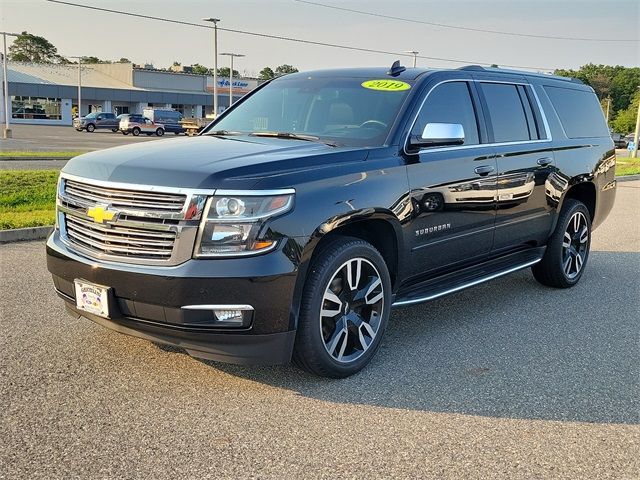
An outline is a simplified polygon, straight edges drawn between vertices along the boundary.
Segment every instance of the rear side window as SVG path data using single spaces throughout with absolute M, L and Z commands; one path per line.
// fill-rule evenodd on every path
M 609 134 L 600 105 L 596 96 L 593 92 L 582 90 L 577 90 L 559 87 L 543 86 L 561 122 L 565 132 L 569 138 L 605 137 L 609 136 Z
M 517 85 L 510 84 L 488 83 L 482 83 L 481 86 L 487 105 L 489 119 L 493 130 L 494 140 L 492 141 L 499 143 L 504 142 L 527 141 L 532 139 L 532 130 L 530 130 L 530 122 L 527 117 L 531 117 L 531 113 L 526 111 Z
M 464 145 L 474 145 L 479 144 L 478 126 L 474 107 L 467 83 L 462 81 L 444 83 L 434 88 L 429 94 L 419 114 L 411 134 L 419 136 L 423 133 L 425 126 L 429 123 L 454 123 L 463 125 L 465 136 Z

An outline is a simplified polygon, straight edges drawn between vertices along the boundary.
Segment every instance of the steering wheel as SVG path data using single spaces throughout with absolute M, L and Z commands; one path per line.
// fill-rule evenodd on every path
M 359 125 L 360 129 L 361 128 L 369 126 L 370 127 L 387 128 L 387 124 L 381 121 L 377 120 L 368 120 Z

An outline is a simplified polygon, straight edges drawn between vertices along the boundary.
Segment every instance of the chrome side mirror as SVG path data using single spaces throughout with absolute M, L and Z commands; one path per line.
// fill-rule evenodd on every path
M 411 139 L 411 146 L 416 147 L 449 146 L 458 145 L 462 145 L 465 139 L 464 130 L 462 124 L 446 123 L 428 123 L 425 127 L 420 137 L 413 136 Z

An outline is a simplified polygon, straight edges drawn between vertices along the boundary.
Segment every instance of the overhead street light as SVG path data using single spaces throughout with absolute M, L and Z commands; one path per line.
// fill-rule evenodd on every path
M 218 112 L 218 89 L 217 74 L 218 66 L 217 59 L 218 55 L 217 44 L 217 23 L 221 20 L 216 18 L 210 17 L 206 17 L 201 19 L 203 21 L 210 22 L 214 24 L 214 62 L 213 75 L 214 89 L 213 94 L 214 96 L 213 101 L 214 119 Z
M 10 119 L 9 101 L 8 78 L 8 69 L 7 62 L 8 64 L 7 53 L 7 36 L 19 37 L 19 34 L 17 34 L 6 32 L 1 32 L 3 36 L 3 76 L 4 102 L 5 122 L 5 126 L 3 132 L 3 138 L 7 139 L 12 137 L 12 132 L 10 128 Z
M 245 55 L 244 54 L 232 53 L 221 53 L 221 55 L 228 56 L 232 57 L 231 58 L 230 72 L 229 79 L 230 84 L 229 87 L 229 107 L 231 107 L 233 103 L 233 69 L 234 57 L 245 57 Z
M 404 52 L 413 55 L 413 67 L 415 68 L 417 64 L 417 55 L 420 53 L 417 51 L 406 51 Z

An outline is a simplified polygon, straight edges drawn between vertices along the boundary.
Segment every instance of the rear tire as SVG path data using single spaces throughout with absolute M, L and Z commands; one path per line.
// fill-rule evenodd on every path
M 312 264 L 304 287 L 293 357 L 295 363 L 306 370 L 320 376 L 335 378 L 343 378 L 358 372 L 368 364 L 378 349 L 388 321 L 391 304 L 391 283 L 388 269 L 380 253 L 370 244 L 362 240 L 350 237 L 338 237 L 321 247 Z
M 134 127 L 131 133 L 135 136 L 139 136 L 140 132 L 141 132 L 140 128 L 136 127 Z
M 566 199 L 556 227 L 548 242 L 546 251 L 541 261 L 532 267 L 533 274 L 537 281 L 544 285 L 557 288 L 569 288 L 578 283 L 585 269 L 589 254 L 591 237 L 591 221 L 589 212 L 584 204 L 574 199 Z
M 112 128 L 111 132 L 112 131 L 114 133 L 115 133 L 119 130 L 116 128 Z
M 158 137 L 163 136 L 164 134 L 164 130 L 161 128 L 157 128 L 156 132 L 155 132 Z

